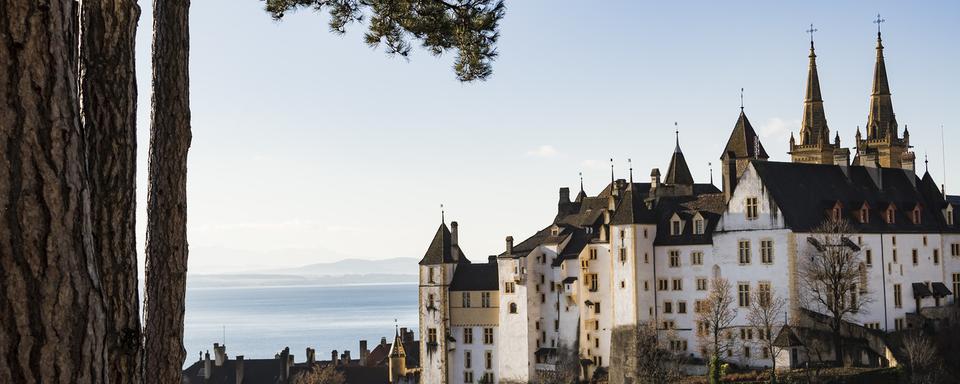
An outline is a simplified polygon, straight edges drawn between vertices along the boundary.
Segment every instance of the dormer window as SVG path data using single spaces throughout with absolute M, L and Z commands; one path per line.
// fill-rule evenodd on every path
M 885 213 L 885 219 L 887 224 L 895 224 L 895 207 L 892 203 L 891 205 L 889 205 Z
M 862 207 L 860 209 L 858 215 L 859 220 L 861 224 L 868 224 L 869 222 L 869 207 L 865 202 Z
M 559 227 L 555 226 L 551 228 L 551 235 L 554 236 L 558 236 L 558 235 L 560 231 Z
M 920 204 L 917 204 L 914 208 L 911 214 L 911 217 L 914 225 L 918 225 L 921 224 L 921 208 Z
M 834 204 L 834 205 L 831 212 L 831 216 L 834 221 L 840 221 L 842 217 L 842 211 L 843 205 L 839 201 Z
M 674 214 L 670 222 L 670 232 L 671 236 L 678 236 L 682 234 L 683 226 L 683 222 L 677 214 Z
M 953 226 L 954 224 L 954 211 L 953 206 L 952 204 L 947 206 L 945 213 L 946 218 L 946 222 L 948 226 Z
M 705 222 L 704 219 L 698 215 L 694 220 L 694 226 L 693 230 L 695 235 L 700 235 L 704 234 L 705 224 L 704 226 Z

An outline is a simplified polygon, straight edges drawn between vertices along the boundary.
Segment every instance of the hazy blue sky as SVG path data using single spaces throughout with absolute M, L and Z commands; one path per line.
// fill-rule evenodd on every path
M 275 23 L 255 0 L 202 0 L 191 3 L 191 98 L 194 136 L 188 163 L 190 271 L 235 270 L 263 266 L 288 266 L 346 258 L 421 257 L 440 221 L 439 204 L 445 203 L 448 220 L 460 221 L 462 248 L 475 261 L 502 250 L 505 235 L 522 238 L 547 225 L 554 214 L 559 186 L 577 187 L 577 172 L 583 171 L 587 193 L 595 194 L 609 179 L 608 158 L 615 158 L 617 177 L 627 177 L 626 158 L 633 158 L 636 179 L 646 179 L 652 167 L 666 168 L 673 145 L 673 121 L 679 122 L 681 144 L 696 181 L 709 181 L 708 161 L 716 163 L 739 112 L 739 88 L 744 87 L 746 111 L 773 160 L 787 160 L 788 133 L 799 128 L 808 59 L 808 24 L 815 23 L 819 71 L 829 126 L 849 146 L 857 125 L 864 125 L 875 53 L 875 14 L 883 13 L 887 65 L 898 121 L 909 126 L 919 159 L 928 153 L 936 180 L 943 179 L 940 125 L 944 124 L 947 148 L 960 146 L 960 43 L 960 2 L 930 2 L 785 2 L 561 1 L 508 0 L 494 75 L 489 81 L 465 85 L 455 81 L 450 57 L 436 58 L 417 50 L 408 62 L 363 45 L 361 25 L 341 37 L 327 32 L 326 17 L 306 10 Z M 144 1 L 138 43 L 140 98 L 140 204 L 145 203 L 149 108 L 150 3 Z M 960 192 L 960 174 L 955 167 L 946 172 L 947 191 Z M 946 162 L 956 164 L 960 156 L 948 153 Z

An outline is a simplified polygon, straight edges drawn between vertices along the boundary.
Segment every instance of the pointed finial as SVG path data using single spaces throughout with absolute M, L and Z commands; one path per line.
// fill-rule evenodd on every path
M 633 182 L 633 176 L 632 159 L 628 158 L 629 176 L 630 183 L 632 186 Z
M 676 122 L 674 123 L 675 127 L 675 142 L 676 140 L 675 152 L 679 152 L 680 151 L 679 142 L 679 134 L 678 123 Z
M 877 24 L 878 32 L 878 41 L 881 40 L 881 24 L 885 22 L 886 20 L 882 18 L 880 14 L 878 13 L 876 19 L 872 22 L 876 24 Z
M 580 191 L 582 192 L 584 191 L 584 187 L 583 178 L 582 172 L 579 172 L 580 184 Z
M 929 172 L 929 163 L 928 156 L 927 152 L 925 152 L 924 157 L 925 166 L 925 170 L 928 174 Z
M 710 184 L 713 184 L 713 175 L 712 162 L 708 162 L 708 166 L 710 175 Z
M 615 182 L 614 169 L 614 162 L 613 158 L 610 158 L 611 179 L 611 183 Z
M 743 95 L 744 97 L 744 88 L 741 88 L 740 93 L 740 104 L 741 112 L 743 112 L 744 108 Z
M 440 206 L 441 210 L 441 220 L 445 225 L 445 215 L 444 206 L 441 202 Z

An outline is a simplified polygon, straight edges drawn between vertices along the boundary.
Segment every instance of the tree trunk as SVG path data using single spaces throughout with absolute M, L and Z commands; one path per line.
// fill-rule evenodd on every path
M 107 376 L 111 384 L 139 383 L 141 379 L 142 360 L 135 224 L 136 218 L 136 113 L 137 89 L 134 60 L 135 34 L 141 8 L 132 0 L 83 0 L 80 9 L 80 86 L 81 116 L 86 149 L 91 203 L 91 218 L 94 250 L 98 256 L 104 298 L 107 309 L 106 328 Z
M 182 345 L 187 256 L 186 222 L 187 218 L 186 195 L 187 154 L 191 140 L 190 123 L 188 62 L 189 44 L 188 20 L 189 0 L 155 0 L 153 4 L 153 86 L 148 175 L 149 180 L 147 205 L 148 217 L 146 255 L 146 289 L 145 312 L 146 359 L 145 382 L 163 384 L 179 382 L 186 351 Z
M 86 160 L 80 119 L 77 76 L 78 16 L 73 0 L 5 0 L 0 8 L 0 177 L 0 324 L 0 383 L 101 383 L 107 381 L 105 338 L 106 315 L 90 222 L 90 199 L 84 165 Z

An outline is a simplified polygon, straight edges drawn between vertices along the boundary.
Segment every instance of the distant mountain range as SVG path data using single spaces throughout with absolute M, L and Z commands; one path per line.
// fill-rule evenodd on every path
M 413 283 L 417 282 L 418 268 L 418 259 L 399 257 L 379 260 L 347 259 L 335 262 L 311 264 L 293 268 L 266 269 L 232 273 L 208 274 L 189 274 L 188 279 L 188 288 L 238 287 L 266 287 L 289 286 L 404 283 Z

